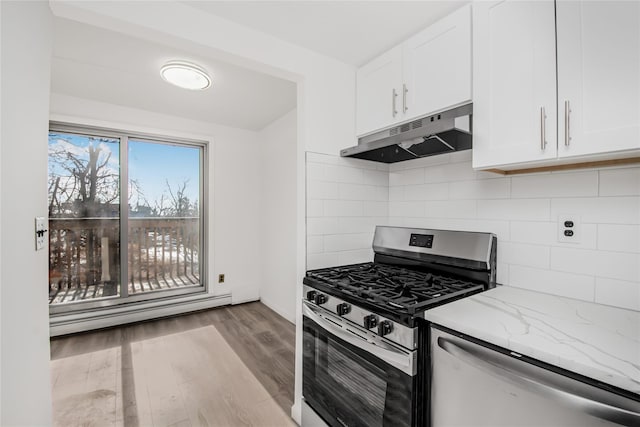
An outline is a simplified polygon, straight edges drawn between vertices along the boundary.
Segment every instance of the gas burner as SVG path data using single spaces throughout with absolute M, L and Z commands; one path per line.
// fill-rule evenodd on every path
M 307 277 L 319 280 L 337 291 L 360 298 L 371 303 L 411 313 L 437 304 L 441 301 L 452 298 L 462 293 L 482 290 L 482 285 L 474 282 L 413 269 L 379 263 L 365 263 L 353 265 L 309 271 Z

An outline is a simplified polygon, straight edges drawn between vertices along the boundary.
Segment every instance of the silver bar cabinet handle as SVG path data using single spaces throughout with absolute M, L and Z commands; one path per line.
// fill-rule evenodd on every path
M 408 90 L 405 83 L 404 85 L 403 83 L 403 113 L 406 113 L 408 109 L 407 104 L 407 96 Z
M 570 106 L 570 102 L 567 100 L 565 100 L 565 146 L 569 147 L 571 139 L 570 132 L 570 115 L 571 111 Z
M 396 99 L 398 95 L 395 88 L 393 88 L 392 91 L 392 117 L 396 117 L 396 116 L 398 112 L 396 108 Z
M 540 108 L 540 116 L 541 138 L 541 150 L 545 150 L 547 142 L 546 139 L 546 119 L 545 108 L 544 106 Z

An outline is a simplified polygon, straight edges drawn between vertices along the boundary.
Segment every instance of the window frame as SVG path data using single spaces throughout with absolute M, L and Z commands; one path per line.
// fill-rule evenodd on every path
M 133 304 L 142 305 L 146 302 L 153 302 L 193 295 L 209 293 L 209 257 L 209 199 L 209 141 L 110 128 L 91 126 L 55 121 L 49 121 L 49 132 L 57 132 L 82 136 L 93 136 L 119 139 L 119 160 L 120 164 L 119 199 L 120 210 L 118 219 L 120 231 L 120 292 L 118 296 L 106 297 L 95 300 L 82 300 L 49 305 L 49 315 L 86 311 L 92 311 Z M 129 140 L 186 147 L 194 147 L 200 149 L 199 202 L 200 252 L 198 256 L 199 263 L 200 285 L 188 286 L 183 288 L 159 290 L 132 295 L 128 294 L 128 253 L 129 235 L 128 231 L 129 213 L 128 204 L 123 202 L 129 199 L 129 166 L 128 162 Z

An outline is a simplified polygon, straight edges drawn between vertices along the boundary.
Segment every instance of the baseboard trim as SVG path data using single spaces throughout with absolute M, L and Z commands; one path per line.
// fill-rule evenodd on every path
M 152 301 L 144 305 L 140 304 L 109 308 L 97 311 L 58 315 L 50 317 L 50 333 L 51 337 L 111 327 L 131 323 L 187 313 L 231 304 L 231 294 L 219 295 L 200 294 L 199 295 L 160 301 Z

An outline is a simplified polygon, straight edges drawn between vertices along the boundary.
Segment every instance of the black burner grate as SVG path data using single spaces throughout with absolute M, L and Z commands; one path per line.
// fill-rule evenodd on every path
M 365 263 L 352 265 L 315 270 L 307 272 L 307 277 L 322 281 L 338 291 L 355 296 L 377 305 L 382 305 L 410 313 L 414 313 L 471 291 L 484 289 L 482 284 L 456 278 L 386 264 L 372 263 Z

